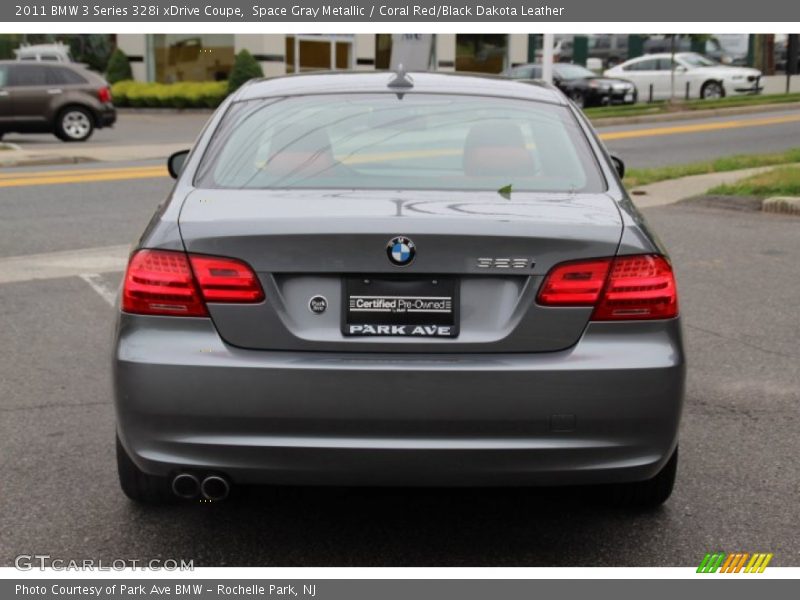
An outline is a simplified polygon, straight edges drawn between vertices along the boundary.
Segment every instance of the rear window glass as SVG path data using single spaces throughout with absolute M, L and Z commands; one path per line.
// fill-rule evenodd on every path
M 519 191 L 593 192 L 605 190 L 605 183 L 583 132 L 568 108 L 538 102 L 473 96 L 383 93 L 355 95 L 319 95 L 245 101 L 233 105 L 223 119 L 203 157 L 195 181 L 200 188 L 291 188 L 499 190 L 508 186 Z

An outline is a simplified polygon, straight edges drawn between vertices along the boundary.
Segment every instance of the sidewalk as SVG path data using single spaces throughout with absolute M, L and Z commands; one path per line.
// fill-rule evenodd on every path
M 135 145 L 117 145 L 101 146 L 74 144 L 64 144 L 53 149 L 0 149 L 0 168 L 5 167 L 73 164 L 91 162 L 137 161 L 146 160 L 164 160 L 171 154 L 179 150 L 187 149 L 191 144 L 186 142 L 170 143 Z
M 696 175 L 675 179 L 667 180 L 630 189 L 629 193 L 634 204 L 639 208 L 647 208 L 672 204 L 688 198 L 704 194 L 710 189 L 718 185 L 733 183 L 739 180 L 780 167 L 793 166 L 800 167 L 800 164 L 790 165 L 776 165 L 724 172 Z

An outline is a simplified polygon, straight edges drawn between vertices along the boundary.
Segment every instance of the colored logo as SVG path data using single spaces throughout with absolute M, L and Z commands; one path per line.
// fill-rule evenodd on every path
M 723 552 L 717 552 L 715 553 L 706 553 L 696 571 L 698 573 L 763 573 L 773 557 L 773 553 L 752 553 L 740 552 L 727 554 Z
M 416 248 L 414 243 L 409 238 L 402 236 L 398 236 L 389 241 L 386 248 L 388 257 L 391 262 L 397 266 L 407 266 L 413 261 L 416 253 Z

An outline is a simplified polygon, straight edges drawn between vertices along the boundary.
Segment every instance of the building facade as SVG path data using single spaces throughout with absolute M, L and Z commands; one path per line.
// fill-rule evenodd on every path
M 412 60 L 411 69 L 497 73 L 510 66 L 526 62 L 529 56 L 529 36 L 525 34 L 447 34 L 425 35 L 362 34 L 344 35 L 215 34 L 118 34 L 117 45 L 129 56 L 135 80 L 164 82 L 221 80 L 227 78 L 232 68 L 236 53 L 245 48 L 258 60 L 266 77 L 317 70 L 370 70 L 391 68 L 393 52 L 395 57 L 402 55 Z

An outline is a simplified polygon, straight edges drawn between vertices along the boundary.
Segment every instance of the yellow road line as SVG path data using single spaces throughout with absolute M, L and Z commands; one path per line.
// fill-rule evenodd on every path
M 631 130 L 627 131 L 611 132 L 600 134 L 600 138 L 604 140 L 613 140 L 692 133 L 720 130 L 752 127 L 774 125 L 800 121 L 800 115 L 793 115 L 789 116 L 741 120 L 737 120 L 709 123 Z
M 39 173 L 35 176 L 22 176 L 0 179 L 0 187 L 13 187 L 43 185 L 53 185 L 69 183 L 77 183 L 156 178 L 168 176 L 167 170 L 161 166 L 147 169 L 114 169 L 96 170 L 88 173 L 81 170 L 77 170 L 51 176 L 47 173 Z
M 111 168 L 107 167 L 103 168 L 70 169 L 39 171 L 25 171 L 6 173 L 0 172 L 0 180 L 6 179 L 39 178 L 45 177 L 68 176 L 76 174 L 83 174 L 87 175 L 101 173 L 118 172 L 123 173 L 127 172 L 134 173 L 145 171 L 152 171 L 156 170 L 167 174 L 166 169 L 161 165 L 150 165 L 146 166 L 117 168 Z

